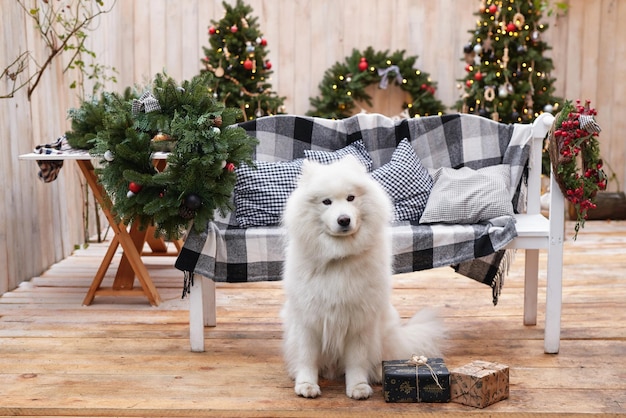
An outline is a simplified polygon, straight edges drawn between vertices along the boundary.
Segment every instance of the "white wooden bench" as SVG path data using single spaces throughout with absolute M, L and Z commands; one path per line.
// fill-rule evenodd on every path
M 550 183 L 550 210 L 549 219 L 542 215 L 540 202 L 541 192 L 541 161 L 543 141 L 555 118 L 549 114 L 543 114 L 537 118 L 532 127 L 532 142 L 529 163 L 527 203 L 526 213 L 515 215 L 517 236 L 506 248 L 525 250 L 525 285 L 523 325 L 536 325 L 537 321 L 538 278 L 540 269 L 539 258 L 539 250 L 547 250 L 545 331 L 544 342 L 544 353 L 558 353 L 560 341 L 560 329 L 562 286 L 562 272 L 564 229 L 564 198 L 553 176 Z M 212 280 L 196 275 L 190 290 L 189 302 L 191 351 L 204 352 L 204 326 L 216 326 L 216 309 L 215 284 Z

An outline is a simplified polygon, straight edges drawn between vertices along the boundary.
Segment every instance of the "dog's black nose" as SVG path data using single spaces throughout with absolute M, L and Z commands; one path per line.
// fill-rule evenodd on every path
M 351 221 L 350 217 L 345 215 L 342 215 L 338 217 L 337 221 L 340 226 L 345 227 L 349 226 Z

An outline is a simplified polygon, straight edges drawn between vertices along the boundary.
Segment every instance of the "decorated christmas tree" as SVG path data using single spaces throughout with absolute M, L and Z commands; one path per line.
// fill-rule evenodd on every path
M 464 48 L 466 75 L 459 86 L 463 91 L 461 99 L 455 104 L 458 111 L 476 114 L 506 123 L 530 122 L 543 112 L 552 112 L 558 109 L 559 104 L 562 100 L 553 96 L 555 79 L 550 76 L 553 66 L 552 60 L 543 54 L 550 49 L 543 39 L 543 33 L 548 29 L 548 25 L 541 22 L 543 0 L 481 0 L 479 10 L 475 14 L 478 18 L 476 28 L 469 31 L 472 36 L 470 41 Z
M 404 57 L 404 51 L 396 51 L 392 53 L 388 51 L 378 52 L 370 47 L 363 51 L 353 50 L 352 54 L 346 58 L 345 62 L 337 62 L 325 72 L 323 80 L 319 85 L 321 96 L 309 99 L 313 109 L 307 113 L 312 116 L 336 119 L 347 118 L 354 113 L 355 101 L 363 100 L 371 106 L 371 98 L 364 89 L 370 85 L 377 84 L 382 89 L 386 89 L 389 83 L 396 83 L 399 87 L 410 95 L 411 99 L 403 104 L 403 117 L 425 116 L 441 114 L 446 107 L 435 97 L 436 85 L 427 73 L 415 68 L 416 56 Z
M 284 97 L 279 97 L 272 89 L 270 79 L 272 72 L 272 63 L 267 57 L 268 51 L 267 47 L 268 42 L 260 31 L 257 22 L 257 18 L 251 15 L 253 8 L 238 0 L 234 7 L 224 2 L 225 16 L 219 21 L 212 20 L 208 29 L 210 48 L 203 47 L 204 55 L 202 62 L 205 67 L 201 72 L 210 72 L 215 76 L 210 86 L 210 90 L 216 99 L 225 103 L 226 107 L 235 107 L 241 109 L 245 120 L 284 112 Z

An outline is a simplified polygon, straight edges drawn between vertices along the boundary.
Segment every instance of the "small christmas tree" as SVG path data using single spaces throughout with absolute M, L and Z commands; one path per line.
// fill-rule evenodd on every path
M 272 114 L 284 113 L 284 97 L 279 97 L 271 88 L 270 79 L 272 64 L 267 57 L 267 41 L 259 30 L 256 17 L 251 16 L 252 8 L 238 0 L 233 8 L 224 1 L 225 15 L 220 21 L 211 20 L 211 25 L 208 29 L 210 48 L 203 47 L 204 55 L 202 62 L 205 67 L 201 72 L 211 72 L 215 77 L 210 89 L 216 99 L 224 102 L 227 107 L 241 108 L 245 120 Z
M 478 19 L 476 28 L 470 31 L 473 39 L 464 47 L 466 75 L 460 88 L 464 90 L 462 97 L 456 104 L 457 110 L 467 113 L 473 113 L 506 123 L 530 122 L 543 112 L 554 112 L 562 100 L 553 96 L 555 79 L 549 76 L 553 66 L 552 59 L 542 56 L 549 48 L 542 38 L 542 34 L 548 29 L 548 25 L 540 22 L 542 18 L 541 6 L 543 2 L 538 0 L 482 0 L 477 15 Z

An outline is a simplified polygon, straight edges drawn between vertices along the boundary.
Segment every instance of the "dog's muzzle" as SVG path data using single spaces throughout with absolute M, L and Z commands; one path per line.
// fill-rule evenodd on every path
M 337 219 L 337 223 L 339 227 L 337 232 L 342 233 L 347 233 L 351 231 L 352 230 L 351 219 L 349 216 L 345 215 L 340 215 Z

